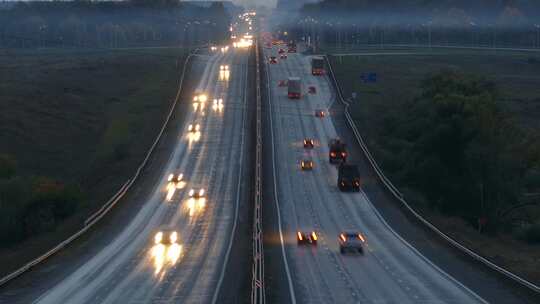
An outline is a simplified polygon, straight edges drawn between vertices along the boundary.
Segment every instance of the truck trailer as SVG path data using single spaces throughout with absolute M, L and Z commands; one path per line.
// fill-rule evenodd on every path
M 325 71 L 324 68 L 324 59 L 321 57 L 313 57 L 311 61 L 312 71 L 312 75 L 317 75 L 315 76 L 322 75 L 323 75 Z
M 291 99 L 300 99 L 301 97 L 301 92 L 302 88 L 301 79 L 298 77 L 289 77 L 288 80 L 288 98 Z

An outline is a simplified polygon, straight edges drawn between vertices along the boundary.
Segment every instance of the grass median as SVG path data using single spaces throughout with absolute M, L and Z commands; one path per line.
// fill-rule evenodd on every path
M 372 49 L 370 53 L 331 58 L 336 75 L 346 97 L 356 96 L 351 107 L 352 116 L 364 137 L 370 150 L 385 172 L 405 195 L 406 199 L 445 232 L 499 265 L 516 272 L 535 282 L 540 282 L 540 210 L 539 206 L 540 166 L 538 155 L 540 140 L 540 77 L 537 72 L 540 67 L 540 56 L 534 53 L 501 52 L 466 50 L 438 50 L 429 54 L 409 52 L 375 54 Z M 361 77 L 376 72 L 376 77 Z
M 96 210 L 132 176 L 157 135 L 175 97 L 187 50 L 179 48 L 161 48 L 157 49 L 87 50 L 63 50 L 57 49 L 3 51 L 0 56 L 0 155 L 0 256 L 3 261 L 0 272 L 5 273 L 24 260 L 50 247 L 80 228 L 85 218 Z

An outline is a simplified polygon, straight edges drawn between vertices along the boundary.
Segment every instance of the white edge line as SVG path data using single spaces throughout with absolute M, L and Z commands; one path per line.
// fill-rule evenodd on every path
M 283 233 L 282 228 L 280 212 L 280 207 L 277 190 L 276 168 L 275 163 L 275 151 L 272 112 L 272 105 L 270 101 L 271 90 L 269 84 L 270 81 L 268 63 L 267 65 L 265 61 L 266 68 L 265 69 L 266 75 L 267 93 L 267 99 L 269 107 L 268 111 L 270 116 L 270 129 L 271 133 L 272 153 L 273 182 L 274 184 L 274 198 L 275 200 L 278 218 L 278 225 L 280 237 L 281 249 L 286 272 L 291 300 L 291 303 L 296 304 L 296 297 L 288 263 L 285 250 Z
M 12 280 L 18 277 L 33 267 L 41 263 L 61 250 L 83 234 L 102 218 L 118 202 L 129 189 L 138 177 L 142 169 L 145 165 L 162 135 L 164 130 L 167 125 L 178 102 L 182 86 L 187 64 L 190 59 L 200 48 L 196 48 L 186 57 L 181 78 L 179 83 L 179 87 L 174 101 L 170 111 L 156 139 L 148 151 L 146 156 L 136 171 L 133 177 L 126 182 L 117 193 L 114 194 L 109 201 L 102 206 L 100 210 L 106 207 L 101 214 L 94 213 L 86 220 L 83 228 L 76 232 L 65 240 L 61 242 L 51 249 L 14 271 L 1 278 L 0 279 L 0 287 L 6 284 Z M 89 219 L 91 219 L 89 223 L 87 223 Z
M 332 77 L 337 87 L 337 94 L 341 101 L 345 106 L 345 113 L 347 121 L 352 129 L 356 139 L 360 145 L 378 176 L 381 181 L 388 189 L 416 218 L 433 231 L 456 248 L 495 271 L 515 281 L 523 286 L 528 288 L 535 292 L 540 292 L 540 287 L 513 273 L 495 264 L 487 259 L 461 244 L 440 230 L 419 214 L 403 199 L 401 194 L 391 183 L 386 177 L 382 171 L 377 165 L 373 163 L 375 160 L 369 158 L 372 157 L 366 147 L 362 146 L 362 141 L 356 132 L 358 132 L 355 124 L 353 123 L 348 110 L 349 103 L 345 101 L 341 95 L 340 89 L 336 79 Z M 327 57 L 326 56 L 330 71 L 332 67 Z M 331 76 L 334 76 L 333 71 Z
M 383 217 L 379 212 L 374 206 L 363 190 L 360 193 L 365 199 L 369 206 L 379 219 L 387 228 L 396 237 L 414 253 L 430 266 L 454 283 L 477 299 L 479 301 L 486 304 L 489 303 L 484 299 L 445 271 L 440 268 L 416 249 L 416 248 L 409 243 L 387 223 Z

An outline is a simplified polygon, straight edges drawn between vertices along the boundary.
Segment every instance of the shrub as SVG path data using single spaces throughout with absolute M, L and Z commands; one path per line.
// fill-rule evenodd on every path
M 4 179 L 13 177 L 16 173 L 16 169 L 17 165 L 15 159 L 9 155 L 5 154 L 0 154 L 0 179 Z
M 525 228 L 518 233 L 519 238 L 529 243 L 534 244 L 540 244 L 540 223 L 536 223 Z
M 30 191 L 28 191 L 28 182 L 20 178 L 11 178 L 13 179 L 0 180 L 0 244 L 5 245 L 20 241 L 24 236 L 24 231 L 23 226 L 21 223 L 22 214 L 30 195 Z

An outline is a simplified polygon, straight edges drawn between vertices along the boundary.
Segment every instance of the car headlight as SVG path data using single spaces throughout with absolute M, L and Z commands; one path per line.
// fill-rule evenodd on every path
M 159 233 L 158 231 L 154 237 L 154 240 L 155 244 L 160 244 L 162 240 L 163 236 L 163 232 L 160 231 Z
M 177 241 L 178 235 L 177 237 L 177 232 L 175 231 L 171 233 L 169 238 L 171 243 L 176 243 Z

